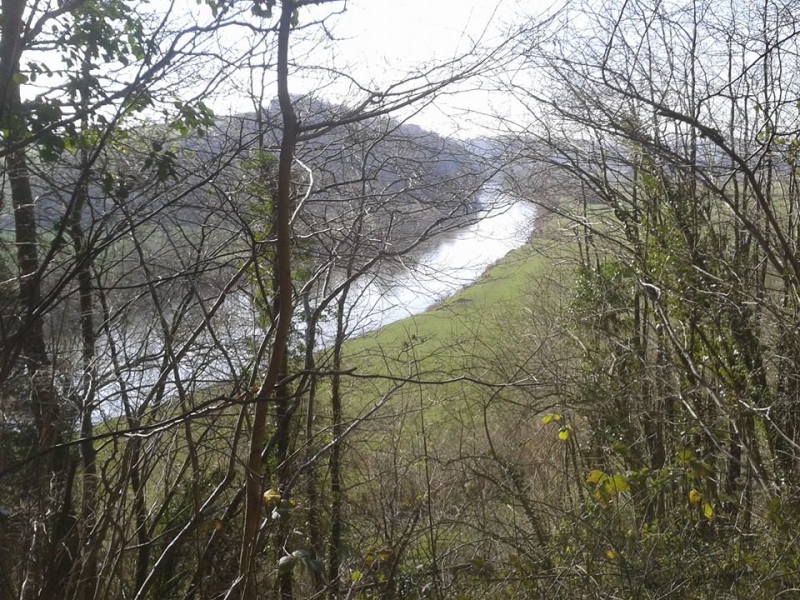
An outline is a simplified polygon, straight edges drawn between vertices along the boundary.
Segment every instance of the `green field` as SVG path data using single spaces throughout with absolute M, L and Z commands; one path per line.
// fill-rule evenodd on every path
M 563 279 L 559 274 L 561 264 L 574 256 L 574 248 L 564 243 L 567 233 L 552 222 L 547 226 L 536 231 L 531 241 L 522 247 L 509 253 L 492 266 L 475 282 L 422 313 L 393 323 L 347 343 L 346 354 L 352 359 L 364 354 L 379 353 L 383 350 L 389 353 L 415 341 L 415 348 L 428 354 L 462 345 L 468 341 L 479 342 L 483 338 L 505 334 L 510 316 L 536 304 L 537 281 Z
M 421 412 L 440 433 L 454 432 L 482 413 L 487 402 L 499 395 L 511 401 L 526 394 L 526 385 L 534 381 L 541 348 L 562 335 L 556 321 L 570 297 L 564 291 L 574 278 L 576 251 L 573 234 L 561 220 L 551 218 L 536 230 L 527 244 L 511 252 L 491 267 L 475 282 L 421 314 L 407 318 L 346 342 L 343 353 L 343 368 L 354 373 L 344 381 L 344 398 L 347 414 L 352 419 L 362 418 L 390 393 L 384 407 L 373 416 L 384 423 L 375 427 L 376 432 L 386 433 L 385 425 Z M 419 423 L 404 428 L 412 440 L 419 433 Z M 498 387 L 520 381 L 522 386 Z M 372 430 L 366 423 L 363 429 Z

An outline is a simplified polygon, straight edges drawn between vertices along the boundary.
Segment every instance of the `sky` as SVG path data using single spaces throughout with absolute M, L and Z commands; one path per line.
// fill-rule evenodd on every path
M 292 34 L 292 52 L 298 64 L 304 65 L 305 71 L 290 71 L 290 91 L 295 94 L 314 92 L 331 102 L 354 104 L 366 96 L 341 77 L 332 78 L 328 72 L 308 70 L 307 67 L 327 67 L 349 74 L 366 88 L 377 91 L 435 64 L 450 61 L 469 52 L 476 44 L 491 49 L 507 38 L 507 32 L 535 15 L 546 12 L 557 0 L 342 0 L 304 8 L 299 17 L 299 27 Z M 478 83 L 474 80 L 460 86 L 451 86 L 429 107 L 410 118 L 411 122 L 446 135 L 469 137 L 485 134 L 488 121 L 481 113 L 503 112 L 502 96 L 475 89 Z M 253 111 L 253 89 L 264 89 L 264 103 L 275 97 L 274 62 L 262 80 L 250 80 L 250 71 L 243 70 L 232 76 L 214 96 L 206 98 L 202 71 L 181 90 L 187 99 L 203 96 L 216 114 L 232 114 Z M 160 7 L 173 6 L 171 14 L 190 25 L 211 22 L 211 10 L 198 0 L 179 0 L 174 4 L 143 3 L 159 18 Z M 199 49 L 222 55 L 238 51 L 241 57 L 250 50 L 242 29 L 225 28 L 210 46 Z M 58 82 L 56 78 L 23 86 L 22 93 L 31 98 Z M 51 60 L 46 51 L 26 53 L 26 58 L 46 63 Z M 325 27 L 304 27 L 332 13 L 342 13 L 325 20 Z M 224 71 L 222 63 L 210 67 Z M 264 60 L 274 61 L 274 54 Z
M 295 48 L 300 62 L 330 64 L 353 74 L 359 82 L 379 89 L 426 65 L 453 59 L 467 52 L 477 43 L 491 47 L 504 38 L 507 31 L 527 17 L 546 12 L 554 0 L 347 0 L 345 11 L 327 23 L 334 40 L 323 40 L 319 46 L 309 47 L 304 53 Z M 496 109 L 497 97 L 473 89 L 475 84 L 471 83 L 451 92 L 410 120 L 421 126 L 445 134 L 466 137 L 482 134 L 486 122 L 478 113 Z M 295 73 L 290 75 L 290 88 L 295 92 L 303 93 L 324 87 L 323 95 L 334 101 L 355 97 L 352 89 L 342 83 L 334 83 Z M 252 109 L 244 104 L 240 109 L 235 99 L 228 97 L 217 103 L 216 112 L 235 112 Z M 331 11 L 329 5 L 310 13 L 305 18 Z
M 435 59 L 445 60 L 469 49 L 473 42 L 482 38 L 487 40 L 500 35 L 513 16 L 518 4 L 515 0 L 503 0 L 499 2 L 480 0 L 352 0 L 348 5 L 348 10 L 341 20 L 341 31 L 350 43 L 346 52 L 361 53 L 366 67 L 372 69 L 380 69 L 385 65 L 399 67 L 410 67 Z

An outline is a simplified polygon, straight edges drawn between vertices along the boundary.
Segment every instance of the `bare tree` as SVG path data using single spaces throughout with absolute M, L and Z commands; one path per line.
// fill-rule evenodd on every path
M 792 300 L 797 283 L 793 152 L 797 115 L 790 107 L 797 97 L 794 78 L 785 74 L 796 59 L 796 21 L 789 3 L 723 3 L 710 1 L 677 3 L 628 2 L 599 6 L 589 3 L 574 8 L 577 27 L 555 31 L 550 43 L 522 50 L 530 71 L 520 70 L 507 88 L 528 111 L 529 124 L 514 143 L 524 162 L 554 171 L 563 184 L 561 201 L 551 207 L 576 233 L 578 258 L 572 330 L 585 373 L 563 392 L 564 407 L 577 406 L 588 440 L 577 460 L 588 482 L 587 510 L 600 508 L 583 550 L 567 557 L 606 579 L 585 580 L 586 589 L 600 595 L 612 587 L 649 598 L 688 587 L 713 594 L 758 592 L 766 597 L 794 588 L 793 580 L 756 567 L 746 577 L 729 557 L 741 543 L 771 565 L 793 560 L 790 537 L 757 519 L 761 507 L 769 506 L 769 522 L 788 505 L 796 457 L 793 417 L 786 418 L 795 402 L 786 395 L 792 353 L 783 347 L 796 320 Z M 672 535 L 703 544 L 704 556 L 681 555 L 685 545 L 664 543 Z M 605 569 L 594 562 L 592 544 L 609 548 Z M 625 539 L 621 529 L 656 531 L 661 544 L 637 534 Z M 656 558 L 678 552 L 674 569 L 661 566 Z M 770 540 L 756 550 L 751 540 L 764 535 Z M 580 536 L 581 521 L 575 520 L 569 535 Z M 529 86 L 533 76 L 545 79 L 547 86 Z
M 289 77 L 304 66 L 290 54 L 292 38 L 326 30 L 331 15 L 305 17 L 339 4 L 252 2 L 206 3 L 195 15 L 176 3 L 139 15 L 126 3 L 4 4 L 2 68 L 4 189 L 11 192 L 17 240 L 2 247 L 17 275 L 4 299 L 0 364 L 6 430 L 12 439 L 2 458 L 2 487 L 10 493 L 12 533 L 3 543 L 31 547 L 26 559 L 4 561 L 2 584 L 12 597 L 70 598 L 240 595 L 253 598 L 263 582 L 286 599 L 304 586 L 285 566 L 297 545 L 283 511 L 294 511 L 291 490 L 305 476 L 316 529 L 308 533 L 321 558 L 328 495 L 315 496 L 315 467 L 330 456 L 332 498 L 327 577 L 317 576 L 314 587 L 338 597 L 344 497 L 341 457 L 344 441 L 372 412 L 348 422 L 341 392 L 331 394 L 333 426 L 322 425 L 313 399 L 328 376 L 337 390 L 347 370 L 341 350 L 351 330 L 352 291 L 377 268 L 409 257 L 431 237 L 471 218 L 473 195 L 487 176 L 465 150 L 390 119 L 389 114 L 430 100 L 447 87 L 494 66 L 500 55 L 471 53 L 381 87 L 358 87 L 355 101 L 339 107 L 289 94 Z M 261 98 L 252 115 L 215 117 L 204 101 L 223 83 L 244 74 L 276 78 L 278 110 Z M 321 321 L 334 305 L 337 325 L 332 345 L 325 350 L 314 341 Z M 297 353 L 297 299 L 308 302 L 305 350 Z M 220 37 L 240 35 L 243 43 L 223 52 Z M 37 50 L 60 50 L 57 63 L 38 57 Z M 23 101 L 19 86 L 38 89 L 36 99 Z M 264 505 L 277 510 L 279 518 L 263 520 Z M 66 84 L 43 85 L 50 73 Z M 130 33 L 123 39 L 112 33 L 114 27 Z

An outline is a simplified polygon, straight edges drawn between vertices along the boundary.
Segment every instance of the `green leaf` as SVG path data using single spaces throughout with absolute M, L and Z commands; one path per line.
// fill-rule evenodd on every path
M 779 497 L 773 497 L 768 500 L 766 504 L 767 511 L 765 516 L 766 520 L 779 528 L 784 528 L 785 522 L 783 518 L 781 501 Z
M 272 9 L 275 4 L 275 0 L 255 0 L 253 5 L 251 9 L 252 14 L 257 17 L 264 18 L 272 18 Z
M 169 178 L 175 176 L 174 154 L 170 152 L 166 152 L 158 158 L 156 177 L 159 182 L 164 182 Z
M 114 188 L 114 177 L 110 173 L 105 172 L 102 177 L 102 186 L 103 192 L 107 195 L 112 195 Z
M 390 559 L 393 554 L 393 550 L 389 548 L 383 548 L 376 553 L 377 558 L 381 561 L 386 561 Z
M 630 455 L 630 451 L 629 447 L 625 444 L 621 442 L 616 442 L 611 446 L 611 450 L 616 453 L 626 457 Z
M 694 452 L 689 449 L 681 449 L 676 454 L 676 459 L 685 467 L 694 457 Z
M 706 501 L 703 505 L 703 515 L 706 519 L 710 521 L 714 518 L 714 512 L 713 508 L 711 504 L 707 502 Z
M 593 496 L 605 506 L 622 492 L 626 492 L 630 489 L 629 485 L 625 477 L 620 474 L 609 476 L 601 473 L 598 480 L 598 484 Z
M 361 580 L 362 576 L 361 572 L 356 570 L 352 572 L 350 578 L 353 583 L 356 583 Z
M 52 137 L 53 138 L 48 138 L 46 143 L 39 147 L 39 156 L 43 162 L 54 162 L 60 157 L 64 149 L 64 143 L 60 138 Z
M 688 465 L 691 470 L 691 476 L 696 479 L 700 480 L 708 477 L 711 475 L 712 471 L 711 467 L 702 462 L 694 460 L 690 460 Z
M 310 571 L 314 573 L 322 573 L 324 568 L 324 564 L 321 560 L 315 559 L 306 559 L 305 564 Z
M 28 78 L 25 74 L 18 72 L 17 72 L 12 75 L 12 80 L 16 83 L 20 85 L 24 84 L 28 82 Z
M 616 494 L 624 492 L 629 491 L 630 487 L 625 477 L 621 473 L 613 476 L 610 480 L 610 484 Z

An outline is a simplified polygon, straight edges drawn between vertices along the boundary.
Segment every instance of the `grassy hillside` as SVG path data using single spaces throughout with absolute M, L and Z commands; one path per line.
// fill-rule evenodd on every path
M 535 231 L 530 242 L 524 246 L 511 252 L 491 267 L 475 282 L 421 314 L 409 317 L 348 342 L 345 351 L 348 363 L 358 365 L 360 371 L 370 371 L 380 361 L 390 361 L 413 348 L 418 358 L 424 358 L 421 370 L 458 371 L 464 364 L 461 360 L 468 351 L 480 356 L 482 346 L 495 343 L 508 334 L 509 325 L 517 318 L 521 318 L 539 303 L 554 299 L 551 293 L 552 285 L 567 282 L 575 273 L 569 268 L 564 269 L 564 264 L 574 258 L 575 248 L 569 241 L 569 232 L 562 228 L 563 223 L 553 219 Z M 388 372 L 396 374 L 393 367 Z
M 477 281 L 423 313 L 402 320 L 345 343 L 343 366 L 354 373 L 343 382 L 345 407 L 350 419 L 365 419 L 354 436 L 374 451 L 384 448 L 389 438 L 410 454 L 418 455 L 429 450 L 443 456 L 457 452 L 460 445 L 452 440 L 465 436 L 478 441 L 486 436 L 484 420 L 488 418 L 490 429 L 506 440 L 526 438 L 542 428 L 536 415 L 552 407 L 552 373 L 542 373 L 542 356 L 559 347 L 564 337 L 557 320 L 569 302 L 568 288 L 574 279 L 576 246 L 572 233 L 560 220 L 550 219 L 540 225 L 526 245 L 508 254 L 485 272 Z M 422 431 L 433 431 L 427 438 L 428 449 L 421 448 Z M 506 425 L 529 429 L 512 434 Z M 483 449 L 484 440 L 474 442 Z M 379 411 L 374 410 L 378 403 L 384 403 Z

